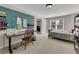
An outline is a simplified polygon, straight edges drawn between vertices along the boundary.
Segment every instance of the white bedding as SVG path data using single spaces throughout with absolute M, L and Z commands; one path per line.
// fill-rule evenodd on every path
M 50 31 L 53 32 L 65 34 L 74 35 L 70 32 L 62 30 L 57 30 L 59 31 Z

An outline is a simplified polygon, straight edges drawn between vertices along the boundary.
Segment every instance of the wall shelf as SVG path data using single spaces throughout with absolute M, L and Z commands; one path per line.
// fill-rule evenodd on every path
M 1 13 L 0 14 L 0 30 L 5 30 L 7 28 L 7 24 L 5 20 L 4 21 L 4 17 L 6 17 L 6 15 Z

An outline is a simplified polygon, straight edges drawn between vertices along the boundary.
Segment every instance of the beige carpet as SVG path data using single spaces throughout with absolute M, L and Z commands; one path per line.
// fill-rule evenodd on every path
M 27 45 L 26 51 L 23 46 L 18 48 L 17 50 L 13 50 L 14 54 L 75 54 L 74 48 L 73 47 L 73 43 L 68 42 L 60 40 L 54 39 L 48 39 L 48 38 L 47 34 L 36 34 L 37 40 L 33 42 L 35 43 L 32 45 L 31 43 Z M 8 49 L 2 49 L 4 50 L 0 50 L 0 53 L 3 54 L 8 54 L 8 52 L 9 54 Z

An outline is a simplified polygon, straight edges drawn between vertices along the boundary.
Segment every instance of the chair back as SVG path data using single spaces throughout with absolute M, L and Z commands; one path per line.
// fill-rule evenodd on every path
M 31 38 L 33 34 L 33 30 L 31 29 L 29 29 L 25 31 L 25 35 L 23 36 L 30 38 Z

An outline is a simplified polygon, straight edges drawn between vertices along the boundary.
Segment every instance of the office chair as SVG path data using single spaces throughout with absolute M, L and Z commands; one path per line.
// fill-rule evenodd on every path
M 33 34 L 33 30 L 31 29 L 29 29 L 25 31 L 24 39 L 23 37 L 22 40 L 21 45 L 24 45 L 26 50 L 26 45 L 31 42 L 32 42 L 33 45 L 33 43 L 32 38 L 33 40 L 32 36 Z

